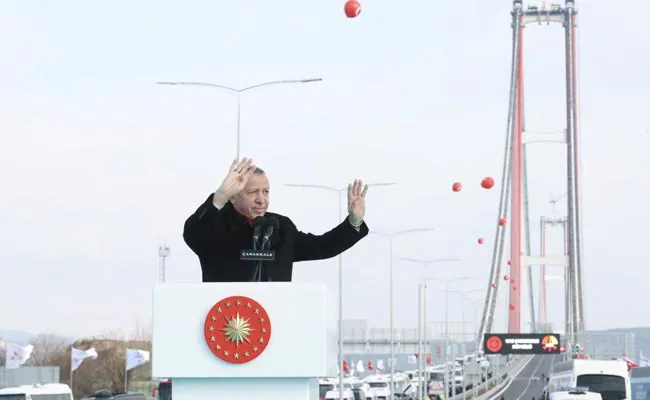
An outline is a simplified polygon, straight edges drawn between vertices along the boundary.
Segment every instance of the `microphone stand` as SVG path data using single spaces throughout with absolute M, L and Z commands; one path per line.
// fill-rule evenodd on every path
M 259 260 L 256 263 L 253 276 L 252 279 L 253 282 L 261 282 L 262 272 L 263 261 Z M 253 250 L 257 250 L 259 238 L 258 238 L 257 242 L 254 237 L 253 242 Z
M 259 260 L 257 261 L 256 262 L 255 273 L 253 279 L 254 282 L 261 282 L 262 280 L 262 275 L 263 261 Z
M 256 282 L 262 282 L 262 274 L 264 267 L 264 262 L 260 260 L 260 261 L 257 262 L 258 264 L 257 268 L 259 269 L 258 274 L 258 276 Z M 262 246 L 261 251 L 268 250 L 270 246 L 270 240 L 264 240 Z

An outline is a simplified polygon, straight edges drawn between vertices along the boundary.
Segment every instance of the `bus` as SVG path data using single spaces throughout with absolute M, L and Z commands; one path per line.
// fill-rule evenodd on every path
M 586 389 L 590 392 L 599 393 L 603 400 L 632 400 L 630 382 L 627 363 L 622 360 L 595 360 L 575 359 L 551 365 L 553 366 L 548 381 L 547 389 L 549 395 L 555 392 L 565 391 L 569 388 L 581 387 Z

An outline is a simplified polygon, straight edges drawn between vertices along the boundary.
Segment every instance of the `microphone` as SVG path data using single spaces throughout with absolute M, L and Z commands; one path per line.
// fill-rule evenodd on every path
M 259 216 L 254 219 L 252 223 L 253 229 L 253 237 L 252 241 L 254 251 L 255 250 L 257 250 L 257 245 L 259 241 L 261 234 L 262 229 L 266 222 L 265 218 L 261 216 Z
M 272 234 L 279 229 L 279 222 L 277 218 L 271 215 L 266 221 L 266 229 L 262 241 L 262 250 L 266 249 L 271 245 L 269 240 Z

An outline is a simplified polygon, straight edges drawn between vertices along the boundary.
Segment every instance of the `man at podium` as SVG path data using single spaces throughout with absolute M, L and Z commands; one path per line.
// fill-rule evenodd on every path
M 244 158 L 240 160 L 235 159 L 221 185 L 185 222 L 183 236 L 186 243 L 199 258 L 202 270 L 203 282 L 291 281 L 293 262 L 328 259 L 343 253 L 368 234 L 369 230 L 364 221 L 365 211 L 365 198 L 368 188 L 359 179 L 348 185 L 348 217 L 332 230 L 321 235 L 300 232 L 288 217 L 267 212 L 269 201 L 269 181 L 264 171 L 253 165 L 252 159 Z M 274 221 L 277 226 L 264 239 L 269 241 L 269 248 L 275 252 L 274 260 L 267 263 L 259 272 L 254 261 L 241 261 L 240 250 L 250 249 L 254 234 L 260 235 L 256 223 L 263 218 Z

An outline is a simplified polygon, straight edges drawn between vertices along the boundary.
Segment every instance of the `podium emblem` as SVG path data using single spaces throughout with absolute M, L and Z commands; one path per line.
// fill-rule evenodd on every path
M 204 327 L 205 340 L 211 352 L 225 362 L 239 364 L 248 362 L 253 360 L 263 353 L 267 346 L 271 335 L 271 323 L 267 312 L 256 300 L 243 296 L 232 296 L 223 299 L 216 303 L 207 314 Z

